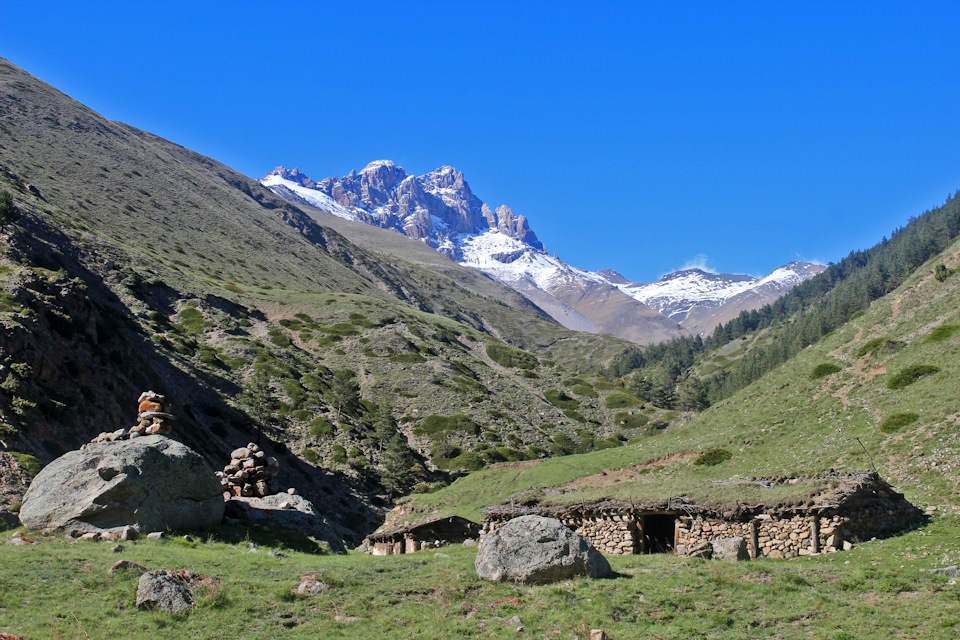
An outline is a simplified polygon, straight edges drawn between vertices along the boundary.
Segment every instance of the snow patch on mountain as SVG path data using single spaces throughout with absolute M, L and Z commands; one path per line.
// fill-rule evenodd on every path
M 293 180 L 286 178 L 281 174 L 271 173 L 260 181 L 262 185 L 276 192 L 278 187 L 285 188 L 312 206 L 342 218 L 355 221 L 359 221 L 358 217 L 354 212 L 338 203 L 325 193 L 314 188 L 309 188 Z

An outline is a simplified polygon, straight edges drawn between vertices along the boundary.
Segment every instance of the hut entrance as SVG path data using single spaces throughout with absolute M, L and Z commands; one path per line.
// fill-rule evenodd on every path
M 642 536 L 642 544 L 639 552 L 648 554 L 657 553 L 670 553 L 674 551 L 676 525 L 677 516 L 673 514 L 654 514 L 641 516 L 639 525 Z

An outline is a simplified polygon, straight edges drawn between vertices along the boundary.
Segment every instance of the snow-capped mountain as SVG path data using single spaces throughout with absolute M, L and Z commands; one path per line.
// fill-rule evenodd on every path
M 754 309 L 775 300 L 800 283 L 823 271 L 826 267 L 812 263 L 790 262 L 762 278 L 739 274 L 715 274 L 696 268 L 669 273 L 653 283 L 644 284 L 631 282 L 615 271 L 607 270 L 597 273 L 618 289 L 680 323 L 684 328 L 697 333 L 708 331 L 721 322 L 726 322 L 744 310 Z
M 744 295 L 743 301 L 767 299 L 767 295 L 750 295 L 768 284 L 783 283 L 785 292 L 792 277 L 798 282 L 814 274 L 788 265 L 761 280 L 747 276 L 716 275 L 697 270 L 678 271 L 650 284 L 633 283 L 612 271 L 591 272 L 568 265 L 556 256 L 548 254 L 523 215 L 517 215 L 505 205 L 493 209 L 473 194 L 462 173 L 447 165 L 422 176 L 409 175 L 391 160 L 379 160 L 341 178 L 327 178 L 317 182 L 297 170 L 278 167 L 262 179 L 261 183 L 282 198 L 335 216 L 388 229 L 423 242 L 461 264 L 476 269 L 522 293 L 567 328 L 583 331 L 611 333 L 639 343 L 659 342 L 685 333 L 709 331 L 717 322 L 704 329 L 710 319 L 686 322 L 692 318 L 725 317 L 729 301 Z

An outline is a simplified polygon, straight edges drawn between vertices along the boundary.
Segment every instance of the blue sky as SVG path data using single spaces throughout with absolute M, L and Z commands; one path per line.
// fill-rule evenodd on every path
M 852 249 L 863 249 L 960 188 L 960 49 L 956 39 L 960 2 L 513 2 L 315 2 L 7 3 L 0 27 L 0 55 L 105 115 L 169 138 L 258 178 L 280 163 L 318 178 L 345 174 L 375 159 L 391 158 L 418 175 L 448 163 L 463 171 L 477 196 L 493 205 L 506 204 L 527 217 L 545 246 L 569 263 L 589 269 L 614 268 L 633 280 L 648 281 L 692 263 L 727 272 L 761 275 L 790 260 L 837 261 Z

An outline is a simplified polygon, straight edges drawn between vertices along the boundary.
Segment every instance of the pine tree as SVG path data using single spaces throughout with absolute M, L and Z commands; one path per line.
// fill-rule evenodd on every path
M 359 407 L 360 397 L 359 395 L 360 389 L 353 371 L 343 369 L 335 371 L 331 381 L 329 395 L 330 400 L 339 414 L 354 416 Z
M 252 374 L 248 376 L 243 385 L 244 390 L 240 397 L 241 402 L 246 406 L 257 427 L 257 444 L 261 444 L 262 431 L 272 419 L 276 403 L 271 385 L 271 376 L 264 370 L 255 370 Z
M 20 210 L 15 206 L 12 194 L 5 190 L 0 191 L 0 233 L 4 230 L 7 224 L 15 222 L 20 218 Z

